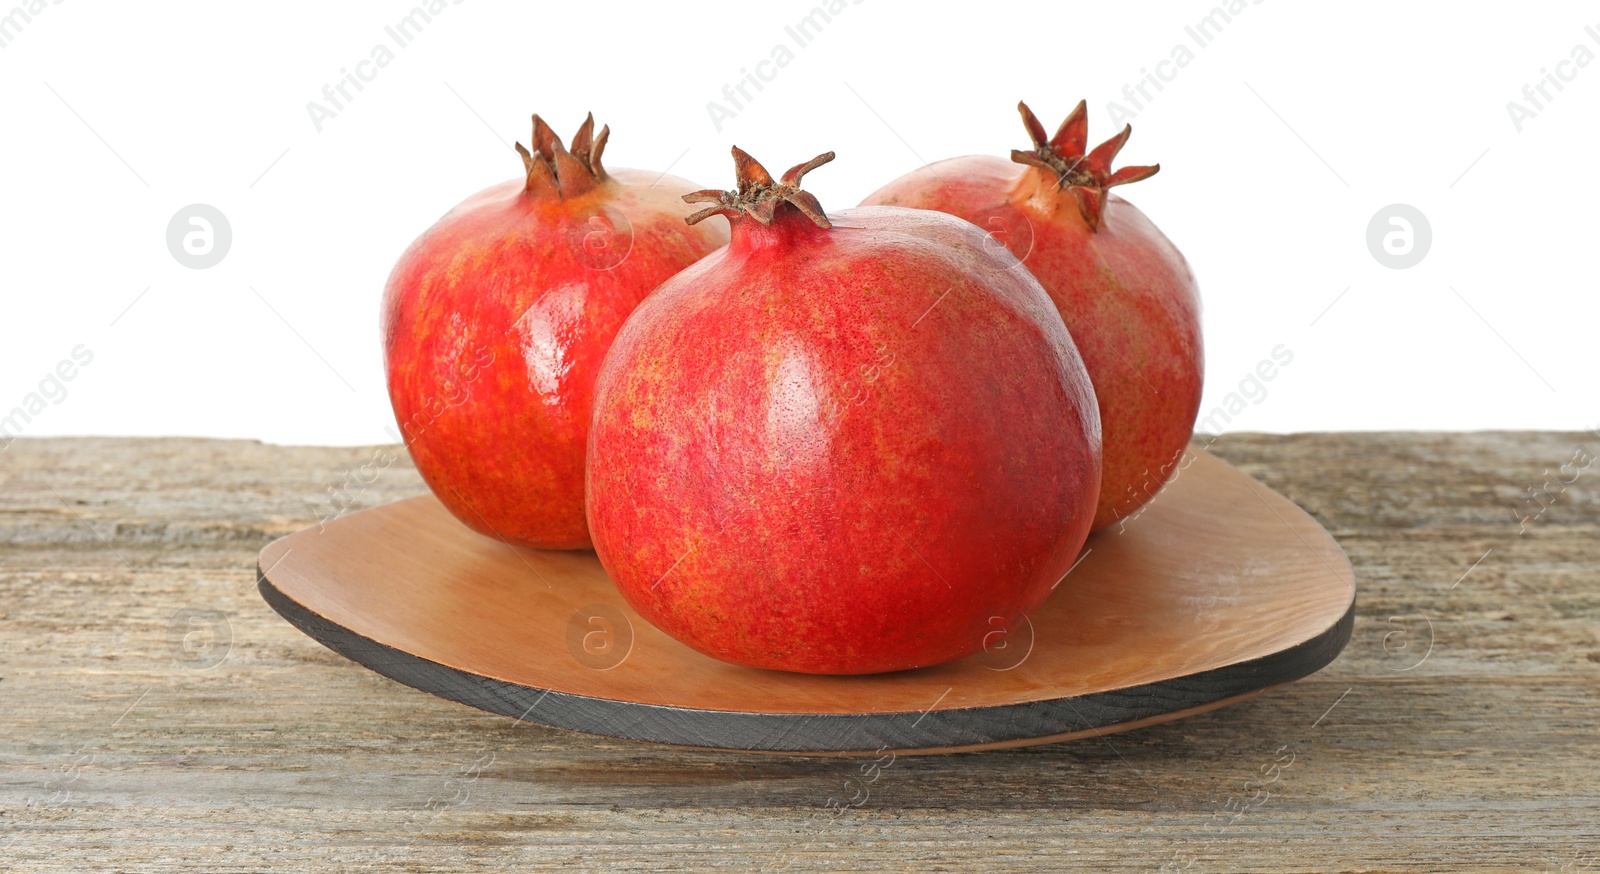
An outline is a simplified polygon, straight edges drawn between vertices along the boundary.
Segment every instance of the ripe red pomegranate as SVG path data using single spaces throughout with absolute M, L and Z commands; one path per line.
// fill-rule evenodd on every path
M 1099 479 L 1099 423 L 1088 374 L 1046 294 L 1008 252 L 984 245 L 967 223 L 930 211 L 867 207 L 826 215 L 814 196 L 798 188 L 804 173 L 834 158 L 830 152 L 789 170 L 776 183 L 760 164 L 735 147 L 738 190 L 696 192 L 686 200 L 714 203 L 687 220 L 726 215 L 731 243 L 662 284 L 622 327 L 597 383 L 589 456 L 588 521 L 600 559 L 631 605 L 659 628 L 705 654 L 742 665 L 826 674 L 872 673 L 937 664 L 971 654 L 1042 602 L 1070 567 L 1089 530 Z
M 584 513 L 584 466 L 594 378 L 617 330 L 639 301 L 664 280 L 726 242 L 721 230 L 685 225 L 682 195 L 697 186 L 664 174 L 623 169 L 607 171 L 600 162 L 610 129 L 593 136 L 592 114 L 576 134 L 570 151 L 536 114 L 532 152 L 517 143 L 527 175 L 478 193 L 452 210 L 406 250 L 389 278 L 383 302 L 382 329 L 390 397 L 403 437 L 424 480 L 455 516 L 477 531 L 520 545 L 565 549 L 591 546 Z
M 1050 295 L 1075 340 L 1090 373 L 1098 400 L 1104 440 L 1102 490 L 1094 521 L 1097 529 L 1127 516 L 1152 498 L 1170 476 L 1190 437 L 1201 399 L 1203 365 L 1198 288 L 1186 260 L 1161 232 L 1136 207 L 1107 189 L 1154 175 L 1160 166 L 1130 166 L 1112 172 L 1111 163 L 1131 134 L 1131 126 L 1087 153 L 1087 108 L 1082 101 L 1050 139 L 1025 103 L 1018 106 L 1035 148 L 1011 153 L 1011 161 L 987 155 L 948 159 L 913 171 L 867 197 L 863 205 L 892 205 L 936 210 L 962 217 L 987 230 L 1020 258 Z

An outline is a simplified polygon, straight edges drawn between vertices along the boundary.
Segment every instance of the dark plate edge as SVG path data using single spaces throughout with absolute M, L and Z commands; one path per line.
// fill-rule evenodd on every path
M 1259 658 L 1177 678 L 1077 697 L 985 707 L 899 713 L 847 714 L 774 714 L 700 710 L 595 698 L 523 686 L 452 668 L 380 643 L 335 623 L 297 602 L 275 587 L 257 564 L 258 589 L 269 606 L 303 633 L 348 659 L 403 684 L 443 698 L 522 721 L 593 734 L 692 747 L 756 752 L 819 753 L 856 753 L 994 746 L 1078 732 L 1091 732 L 1212 704 L 1304 678 L 1332 662 L 1351 638 L 1355 614 L 1355 594 L 1342 617 L 1319 634 L 1299 644 Z

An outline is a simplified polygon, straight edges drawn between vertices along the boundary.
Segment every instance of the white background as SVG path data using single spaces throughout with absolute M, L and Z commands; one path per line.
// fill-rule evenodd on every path
M 671 172 L 711 187 L 732 183 L 728 147 L 735 142 L 777 168 L 832 148 L 840 158 L 807 180 L 826 207 L 840 209 L 925 161 L 1027 145 L 1013 106 L 1025 98 L 1052 129 L 1081 96 L 1090 100 L 1092 141 L 1114 132 L 1106 104 L 1185 43 L 1196 55 L 1137 115 L 1123 163 L 1162 163 L 1160 175 L 1122 190 L 1186 253 L 1202 284 L 1210 410 L 1279 343 L 1295 356 L 1230 430 L 1576 428 L 1600 425 L 1595 356 L 1600 297 L 1595 278 L 1598 61 L 1583 69 L 1518 132 L 1505 106 L 1581 44 L 1600 54 L 1600 7 L 1578 3 L 1487 5 L 1262 2 L 1246 7 L 1203 49 L 1186 34 L 1215 4 L 901 4 L 871 0 L 847 6 L 803 49 L 785 33 L 814 2 L 653 4 L 467 2 L 447 7 L 318 133 L 306 105 L 374 49 L 414 3 L 131 4 L 69 0 L 44 7 L 0 48 L 5 133 L 0 138 L 0 413 L 18 404 L 80 343 L 95 356 L 25 434 L 215 435 L 303 443 L 389 442 L 376 311 L 387 272 L 406 244 L 464 196 L 522 172 L 510 141 L 528 138 L 528 116 L 537 110 L 567 139 L 589 109 L 613 129 L 607 164 Z M 210 203 L 231 219 L 234 241 L 226 260 L 206 271 L 181 267 L 166 249 L 165 226 L 180 206 Z M 1391 271 L 1369 254 L 1364 232 L 1375 211 L 1396 201 L 1418 207 L 1432 222 L 1433 248 L 1417 267 Z M 796 58 L 718 132 L 705 106 L 786 41 Z

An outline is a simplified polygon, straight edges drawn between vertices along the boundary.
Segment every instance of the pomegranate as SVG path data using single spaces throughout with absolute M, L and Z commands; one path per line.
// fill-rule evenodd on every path
M 760 164 L 735 147 L 738 190 L 694 192 L 686 200 L 712 203 L 687 221 L 723 214 L 731 226 L 731 243 L 662 284 L 622 327 L 598 378 L 588 464 L 588 513 L 597 555 L 632 607 L 664 631 L 706 655 L 747 666 L 826 674 L 873 673 L 937 664 L 974 653 L 1041 603 L 1068 570 L 1089 531 L 1099 479 L 1099 421 L 1087 372 L 1045 292 L 1004 248 L 984 246 L 969 224 L 935 212 L 877 207 L 826 214 L 814 196 L 799 187 L 804 174 L 834 157 L 830 152 L 791 169 L 775 182 Z
M 1129 166 L 1112 172 L 1111 163 L 1130 135 L 1131 126 L 1087 153 L 1087 106 L 1081 101 L 1051 138 L 1025 104 L 1018 107 L 1033 144 L 1032 151 L 1013 150 L 1010 162 L 994 156 L 969 156 L 937 162 L 907 174 L 873 193 L 862 203 L 932 209 L 962 217 L 987 230 L 1016 254 L 1050 295 L 1075 340 L 1094 383 L 1103 430 L 1103 477 L 1094 525 L 1097 530 L 1133 513 L 1165 484 L 1187 444 L 1200 405 L 1203 368 L 1198 287 L 1184 257 L 1142 212 L 1108 189 L 1154 175 L 1160 166 Z
M 449 510 L 471 528 L 514 544 L 566 550 L 591 546 L 584 513 L 584 463 L 595 375 L 620 325 L 646 295 L 662 281 L 726 242 L 720 229 L 685 226 L 682 195 L 697 186 L 665 174 L 623 169 L 607 171 L 600 162 L 610 128 L 594 136 L 592 115 L 584 121 L 569 150 L 536 114 L 532 152 L 518 143 L 526 176 L 482 191 L 451 210 L 403 254 L 388 280 L 381 314 L 389 394 L 405 442 L 424 480 Z

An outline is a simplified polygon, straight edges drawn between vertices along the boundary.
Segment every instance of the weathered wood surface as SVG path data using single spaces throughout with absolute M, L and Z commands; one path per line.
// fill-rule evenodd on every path
M 297 448 L 224 441 L 103 439 L 16 440 L 0 456 L 0 871 L 130 871 L 883 870 L 1600 871 L 1600 466 L 1578 470 L 1600 447 L 1594 433 L 1229 435 L 1210 448 L 1299 503 L 1331 530 L 1353 559 L 1359 586 L 1356 636 L 1336 663 L 1308 680 L 1223 710 L 1115 736 L 1035 748 L 876 762 L 720 754 L 614 741 L 521 724 L 410 690 L 345 661 L 292 629 L 256 595 L 254 558 L 264 543 L 327 515 L 422 491 L 405 459 L 359 468 L 390 449 Z M 351 498 L 325 499 L 352 478 Z

